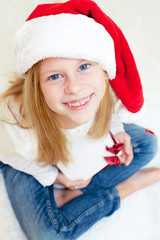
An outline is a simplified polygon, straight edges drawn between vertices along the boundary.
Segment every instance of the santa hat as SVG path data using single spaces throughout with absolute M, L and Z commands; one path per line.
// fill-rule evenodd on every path
M 128 44 L 122 32 L 116 24 L 98 7 L 96 3 L 90 0 L 71 0 L 64 3 L 44 4 L 38 5 L 28 18 L 22 27 L 17 32 L 15 36 L 15 48 L 17 56 L 17 69 L 18 73 L 23 74 L 36 63 L 41 60 L 50 57 L 57 57 L 70 58 L 85 59 L 96 62 L 107 72 L 110 80 L 110 84 L 118 97 L 126 108 L 131 112 L 135 113 L 139 111 L 143 105 L 144 101 L 141 82 L 133 56 Z

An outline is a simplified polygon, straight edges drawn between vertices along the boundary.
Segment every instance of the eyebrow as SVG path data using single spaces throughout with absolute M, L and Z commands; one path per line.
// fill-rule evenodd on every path
M 47 70 L 46 70 L 42 72 L 41 70 L 41 74 L 42 76 L 47 74 L 48 75 L 61 71 L 60 69 L 61 67 L 56 68 L 56 64 L 53 64 L 53 66 Z M 91 62 L 93 61 L 82 59 L 75 59 L 76 61 L 75 65 L 83 64 L 83 63 L 87 62 Z

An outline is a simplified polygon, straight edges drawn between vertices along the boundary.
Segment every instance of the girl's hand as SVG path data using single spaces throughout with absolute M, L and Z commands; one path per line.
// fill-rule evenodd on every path
M 123 155 L 119 156 L 121 162 L 125 164 L 125 166 L 128 166 L 131 162 L 133 159 L 133 151 L 131 143 L 131 137 L 125 132 L 120 132 L 115 135 L 115 136 L 118 141 L 124 144 L 124 146 L 122 150 L 122 154 Z
M 55 183 L 58 184 L 62 185 L 67 188 L 71 190 L 79 189 L 84 188 L 89 184 L 92 178 L 90 178 L 87 180 L 74 180 L 74 181 L 67 178 L 63 173 L 59 171 L 58 174 L 57 179 L 56 177 Z

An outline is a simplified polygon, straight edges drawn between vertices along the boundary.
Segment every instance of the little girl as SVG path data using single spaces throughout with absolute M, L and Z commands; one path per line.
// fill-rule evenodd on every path
M 1 129 L 0 164 L 11 203 L 17 218 L 28 239 L 35 240 L 75 240 L 99 220 L 112 214 L 120 207 L 120 200 L 132 193 L 155 182 L 160 179 L 160 169 L 156 168 L 140 169 L 148 163 L 156 155 L 157 143 L 155 135 L 144 129 L 133 124 L 122 124 L 119 119 L 114 113 L 114 109 L 110 86 L 126 108 L 133 113 L 137 112 L 142 108 L 143 102 L 142 87 L 134 60 L 128 45 L 121 31 L 111 19 L 103 13 L 93 1 L 87 0 L 71 0 L 64 3 L 39 5 L 31 14 L 22 27 L 17 31 L 14 44 L 17 57 L 17 77 L 8 90 L 2 94 L 4 116 L 1 115 Z M 73 175 L 75 162 L 84 162 L 83 168 L 79 168 Z M 103 160 L 106 167 L 102 169 L 100 165 Z M 108 144 L 112 139 L 113 143 L 109 148 Z M 98 163 L 95 170 L 94 162 Z M 114 153 L 110 158 L 109 152 Z M 66 168 L 69 175 L 64 173 Z

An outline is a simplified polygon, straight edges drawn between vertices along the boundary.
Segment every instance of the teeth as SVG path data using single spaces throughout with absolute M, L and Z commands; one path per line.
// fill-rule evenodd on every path
M 89 97 L 86 98 L 86 99 L 79 102 L 73 103 L 75 104 L 67 103 L 67 106 L 68 104 L 71 108 L 71 106 L 75 107 L 83 105 L 88 101 L 89 101 Z
M 85 104 L 86 101 L 84 99 L 81 103 L 81 105 Z

